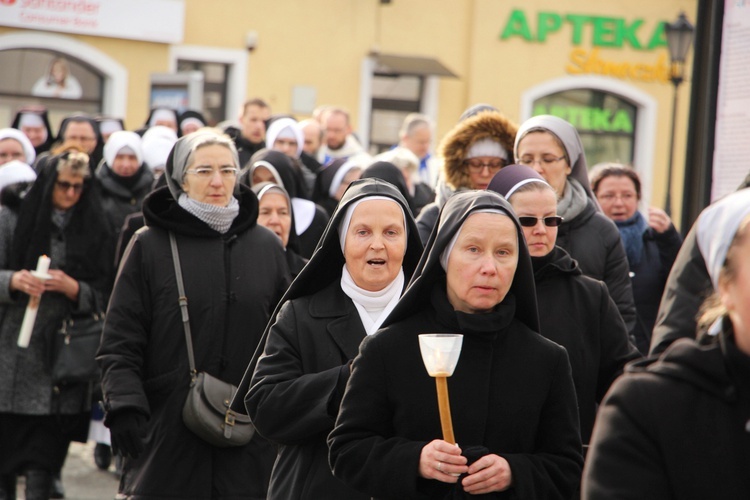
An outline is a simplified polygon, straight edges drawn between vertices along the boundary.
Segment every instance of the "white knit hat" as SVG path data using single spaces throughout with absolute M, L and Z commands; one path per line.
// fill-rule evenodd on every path
M 465 158 L 468 159 L 479 157 L 495 157 L 508 159 L 508 153 L 499 142 L 488 138 L 486 138 L 475 142 L 475 143 L 470 146 Z

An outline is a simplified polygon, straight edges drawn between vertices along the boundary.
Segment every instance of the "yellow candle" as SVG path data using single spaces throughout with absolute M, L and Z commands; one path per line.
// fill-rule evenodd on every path
M 455 444 L 455 439 L 453 430 L 452 421 L 446 376 L 436 376 L 435 378 L 437 391 L 438 403 L 441 426 L 443 434 L 443 439 L 450 444 Z

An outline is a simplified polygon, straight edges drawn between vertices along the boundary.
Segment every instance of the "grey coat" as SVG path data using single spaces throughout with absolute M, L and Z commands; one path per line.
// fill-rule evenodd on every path
M 28 300 L 28 295 L 10 291 L 10 282 L 14 271 L 8 268 L 10 249 L 17 218 L 15 211 L 5 209 L 0 212 L 0 413 L 26 414 L 31 415 L 76 414 L 89 408 L 89 384 L 63 387 L 54 387 L 51 379 L 50 362 L 54 337 L 69 309 L 75 313 L 92 312 L 95 304 L 95 293 L 90 284 L 79 280 L 80 289 L 78 305 L 73 304 L 63 294 L 50 292 L 43 294 L 41 300 L 29 347 L 24 349 L 17 346 L 17 340 Z M 53 269 L 62 267 L 65 260 L 65 245 L 64 234 L 57 229 L 51 239 L 50 255 Z

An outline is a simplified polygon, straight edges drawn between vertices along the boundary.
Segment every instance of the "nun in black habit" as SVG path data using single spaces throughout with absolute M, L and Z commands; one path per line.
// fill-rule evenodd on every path
M 16 114 L 13 120 L 11 127 L 22 131 L 29 139 L 34 147 L 37 156 L 50 150 L 55 140 L 55 136 L 50 125 L 47 109 L 41 106 L 28 106 L 20 109 Z
M 374 333 L 396 304 L 419 260 L 422 248 L 417 228 L 404 198 L 394 186 L 379 179 L 369 179 L 354 182 L 343 197 L 312 258 L 284 296 L 267 329 L 265 348 L 257 363 L 245 401 L 258 433 L 280 446 L 267 493 L 269 499 L 367 499 L 369 495 L 360 494 L 333 476 L 328 464 L 327 434 L 332 430 L 349 373 L 352 359 L 356 356 L 360 342 L 369 334 Z
M 414 200 L 409 191 L 404 175 L 400 169 L 392 163 L 385 161 L 377 161 L 366 168 L 363 172 L 361 178 L 376 178 L 384 180 L 394 185 L 408 202 L 411 213 L 414 215 Z
M 484 191 L 456 192 L 445 204 L 408 289 L 380 331 L 366 338 L 355 361 L 334 429 L 329 436 L 330 460 L 334 475 L 353 488 L 376 498 L 468 498 L 484 493 L 486 498 L 569 499 L 580 479 L 582 460 L 576 399 L 566 350 L 537 334 L 539 326 L 532 267 L 520 225 L 509 204 L 497 194 Z M 434 380 L 429 377 L 421 358 L 418 335 L 422 333 L 463 333 L 463 348 L 455 371 L 448 381 L 455 439 L 460 446 L 443 441 Z
M 250 160 L 249 167 L 239 180 L 249 186 L 253 186 L 261 182 L 273 182 L 284 188 L 290 196 L 295 216 L 294 230 L 299 238 L 299 253 L 303 258 L 310 259 L 328 222 L 329 217 L 325 210 L 307 198 L 303 177 L 295 168 L 292 159 L 282 152 L 268 149 L 262 149 L 254 154 Z
M 262 182 L 252 186 L 252 190 L 258 198 L 259 206 L 258 224 L 268 228 L 280 238 L 285 251 L 286 259 L 292 278 L 296 277 L 304 267 L 308 260 L 299 255 L 299 238 L 294 230 L 294 213 L 291 199 L 288 193 L 282 186 L 269 182 Z

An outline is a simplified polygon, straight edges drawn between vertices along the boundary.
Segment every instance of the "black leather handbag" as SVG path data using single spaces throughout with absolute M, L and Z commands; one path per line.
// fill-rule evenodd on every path
M 174 234 L 169 232 L 170 241 L 179 295 L 179 299 L 187 347 L 191 378 L 190 389 L 182 410 L 183 423 L 195 434 L 213 446 L 221 447 L 242 446 L 250 442 L 256 431 L 249 416 L 237 413 L 230 408 L 230 404 L 237 390 L 235 386 L 203 372 L 196 372 L 187 304 L 178 251 Z
M 84 316 L 73 316 L 69 315 L 64 319 L 54 338 L 54 358 L 51 371 L 53 385 L 63 385 L 89 382 L 97 378 L 99 372 L 95 357 L 100 344 L 104 320 L 103 312 Z

